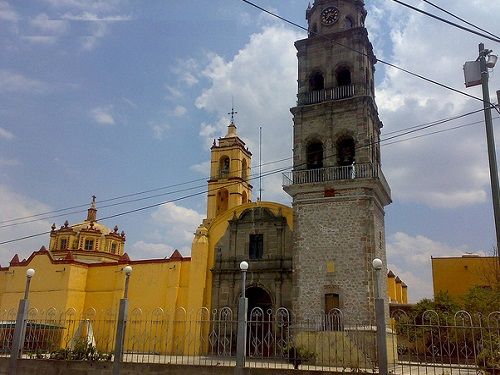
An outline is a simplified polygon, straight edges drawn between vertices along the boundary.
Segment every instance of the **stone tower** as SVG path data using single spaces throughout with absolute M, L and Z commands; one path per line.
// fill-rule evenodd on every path
M 233 118 L 228 127 L 227 134 L 223 137 L 218 139 L 218 144 L 214 141 L 211 151 L 211 169 L 210 178 L 208 182 L 207 215 L 208 220 L 212 219 L 231 208 L 246 203 L 251 200 L 252 187 L 249 183 L 251 160 L 252 155 L 242 140 L 238 137 Z
M 369 324 L 373 317 L 374 277 L 371 264 L 374 257 L 380 257 L 386 265 L 385 246 L 384 207 L 391 202 L 390 189 L 382 173 L 380 165 L 380 130 L 382 126 L 374 99 L 374 65 L 376 61 L 364 24 L 366 13 L 363 0 L 317 0 L 305 11 L 309 29 L 308 37 L 295 43 L 298 59 L 298 85 L 297 106 L 290 109 L 293 115 L 293 147 L 294 166 L 292 172 L 284 176 L 284 189 L 293 199 L 294 221 L 294 285 L 293 308 L 298 317 L 307 318 L 338 307 L 343 311 L 345 319 Z M 383 279 L 382 295 L 386 295 L 386 281 Z

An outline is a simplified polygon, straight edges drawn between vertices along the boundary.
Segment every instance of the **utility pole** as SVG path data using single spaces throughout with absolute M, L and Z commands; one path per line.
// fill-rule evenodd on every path
M 488 82 L 489 77 L 488 68 L 492 69 L 495 66 L 497 59 L 496 55 L 491 54 L 492 50 L 485 49 L 483 43 L 479 43 L 479 55 L 476 61 L 472 62 L 466 62 L 464 66 L 465 78 L 465 86 L 469 87 L 481 84 L 482 86 L 483 103 L 487 144 L 492 195 L 493 209 L 496 234 L 496 249 L 497 259 L 500 264 L 499 250 L 500 248 L 500 205 L 499 184 L 494 135 L 493 130 L 491 109 L 495 107 L 490 101 Z M 497 90 L 497 96 L 500 96 Z
M 488 78 L 489 80 L 488 68 L 486 62 L 486 56 L 490 54 L 491 50 L 486 50 L 483 43 L 479 43 L 479 56 L 482 88 L 484 113 L 485 121 L 487 144 L 489 163 L 493 206 L 496 234 L 496 239 L 497 255 L 500 248 L 500 206 L 499 183 L 494 136 L 492 122 L 491 106 L 489 93 Z

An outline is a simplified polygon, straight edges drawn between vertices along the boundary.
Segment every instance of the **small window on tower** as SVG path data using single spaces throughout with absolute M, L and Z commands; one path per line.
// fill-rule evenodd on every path
M 94 244 L 94 240 L 90 239 L 86 239 L 84 245 L 84 249 L 87 250 L 93 250 Z
M 261 259 L 263 256 L 263 234 L 250 234 L 249 249 L 249 258 L 252 259 Z
M 310 91 L 316 91 L 323 90 L 324 88 L 324 78 L 322 73 L 320 72 L 315 72 L 310 76 L 309 81 L 309 87 Z
M 228 178 L 229 176 L 230 165 L 230 161 L 229 157 L 225 156 L 223 156 L 220 161 L 220 169 L 219 178 Z
M 112 254 L 116 254 L 117 250 L 117 245 L 116 243 L 112 243 L 111 246 L 111 252 Z
M 336 75 L 337 85 L 340 86 L 347 86 L 351 85 L 351 75 L 350 70 L 346 67 L 341 67 L 336 71 Z
M 68 245 L 68 240 L 66 238 L 62 238 L 64 239 L 61 239 L 60 244 L 60 249 L 63 250 L 67 249 Z
M 349 29 L 353 27 L 353 21 L 350 17 L 346 17 L 344 21 L 344 29 Z
M 313 143 L 308 144 L 306 154 L 307 152 L 306 158 L 307 156 L 307 169 L 310 169 L 323 168 L 323 145 L 322 143 L 318 141 L 311 142 Z

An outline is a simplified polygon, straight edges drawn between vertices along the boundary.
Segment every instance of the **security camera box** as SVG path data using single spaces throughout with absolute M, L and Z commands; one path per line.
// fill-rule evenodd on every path
M 481 84 L 481 80 L 480 63 L 479 61 L 468 61 L 464 63 L 464 67 L 465 86 L 468 87 L 475 86 Z

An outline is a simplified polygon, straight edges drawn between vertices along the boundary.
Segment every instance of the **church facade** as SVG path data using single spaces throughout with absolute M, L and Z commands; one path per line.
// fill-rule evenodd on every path
M 362 0 L 316 0 L 306 13 L 309 29 L 308 37 L 295 43 L 298 53 L 298 83 L 297 102 L 293 109 L 293 170 L 284 176 L 284 189 L 292 197 L 292 207 L 273 202 L 253 201 L 251 181 L 251 153 L 238 135 L 233 118 L 229 124 L 226 135 L 214 141 L 211 151 L 210 175 L 207 185 L 207 214 L 194 235 L 190 257 L 184 257 L 177 251 L 165 259 L 131 260 L 125 252 L 125 233 L 99 223 L 94 199 L 84 222 L 72 225 L 67 222 L 59 228 L 53 226 L 48 247 L 33 253 L 26 261 L 14 256 L 9 266 L 0 268 L 0 308 L 6 311 L 16 309 L 24 289 L 25 273 L 28 268 L 37 269 L 32 281 L 30 296 L 31 306 L 43 312 L 53 307 L 58 311 L 115 311 L 123 294 L 125 264 L 133 267 L 129 292 L 129 309 L 147 312 L 159 309 L 175 321 L 200 312 L 229 307 L 235 312 L 243 288 L 239 263 L 245 259 L 250 265 L 247 275 L 246 291 L 250 308 L 257 307 L 268 310 L 284 307 L 291 310 L 299 320 L 336 309 L 364 324 L 373 319 L 374 277 L 371 265 L 373 258 L 378 257 L 386 264 L 385 247 L 384 207 L 391 202 L 390 190 L 381 170 L 380 151 L 380 130 L 382 126 L 374 99 L 374 65 L 376 60 L 364 26 L 366 12 Z M 381 289 L 387 291 L 385 279 Z

